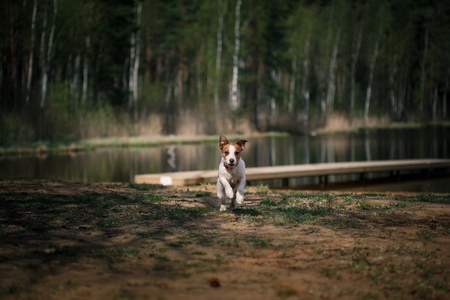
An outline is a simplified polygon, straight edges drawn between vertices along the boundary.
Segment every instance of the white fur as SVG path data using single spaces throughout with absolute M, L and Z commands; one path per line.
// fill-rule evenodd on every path
M 219 174 L 217 182 L 217 193 L 218 197 L 221 201 L 220 211 L 226 211 L 226 202 L 227 198 L 231 200 L 230 210 L 235 208 L 235 202 L 242 204 L 244 200 L 244 188 L 246 183 L 245 168 L 245 163 L 242 159 L 236 160 L 236 156 L 234 154 L 235 151 L 234 146 L 230 146 L 230 153 L 225 160 L 223 156 L 219 165 Z M 225 164 L 230 165 L 230 160 L 231 158 L 235 159 L 236 166 L 227 168 L 223 165 Z

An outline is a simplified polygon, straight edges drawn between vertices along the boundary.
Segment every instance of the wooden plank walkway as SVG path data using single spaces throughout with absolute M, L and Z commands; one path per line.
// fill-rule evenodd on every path
M 413 160 L 398 160 L 376 161 L 348 162 L 295 165 L 264 167 L 246 168 L 246 172 L 247 182 L 260 180 L 285 179 L 299 177 L 322 176 L 345 174 L 362 174 L 373 172 L 395 172 L 417 170 L 431 171 L 433 169 L 443 169 L 450 168 L 450 159 L 415 159 Z M 201 170 L 195 171 L 135 175 L 135 183 L 143 183 L 169 185 L 179 185 L 183 186 L 217 182 L 218 170 Z

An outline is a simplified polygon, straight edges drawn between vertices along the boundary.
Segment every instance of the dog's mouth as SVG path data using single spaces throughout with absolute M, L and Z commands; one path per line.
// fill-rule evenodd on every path
M 225 168 L 234 168 L 236 165 L 236 163 L 224 163 Z

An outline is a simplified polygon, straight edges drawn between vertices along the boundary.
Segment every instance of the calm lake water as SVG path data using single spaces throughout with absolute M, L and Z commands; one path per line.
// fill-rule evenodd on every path
M 242 156 L 248 167 L 334 162 L 429 158 L 450 158 L 450 127 L 439 126 L 410 129 L 391 129 L 363 130 L 356 133 L 334 134 L 313 136 L 309 135 L 250 139 Z M 76 182 L 133 182 L 135 174 L 196 170 L 212 170 L 217 168 L 221 155 L 217 144 L 213 143 L 190 145 L 167 145 L 155 147 L 141 148 L 100 149 L 92 151 L 73 153 L 53 153 L 31 156 L 8 156 L 0 157 L 0 179 L 35 178 L 42 178 Z M 359 185 L 359 189 L 387 191 L 394 190 L 436 192 L 450 192 L 449 178 L 434 180 L 417 180 L 409 182 L 390 180 L 381 182 L 379 188 L 369 185 Z M 290 186 L 318 184 L 318 178 L 290 179 Z M 358 179 L 358 175 L 329 176 L 329 184 Z M 369 180 L 389 175 L 376 173 L 369 176 Z M 275 188 L 282 182 L 274 181 L 268 183 Z M 391 181 L 396 184 L 387 184 Z

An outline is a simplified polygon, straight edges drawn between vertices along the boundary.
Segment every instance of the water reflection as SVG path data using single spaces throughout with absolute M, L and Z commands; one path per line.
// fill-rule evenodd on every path
M 152 147 L 150 148 L 114 149 L 99 149 L 94 151 L 65 154 L 50 154 L 35 156 L 16 156 L 0 157 L 0 179 L 23 178 L 45 178 L 69 181 L 94 182 L 132 182 L 136 174 L 197 170 L 212 170 L 217 168 L 220 160 L 220 150 L 215 143 Z M 427 158 L 448 158 L 448 151 L 450 140 L 449 133 L 445 127 L 429 127 L 417 129 L 389 130 L 364 130 L 356 133 L 309 136 L 273 137 L 250 139 L 242 156 L 248 167 L 352 161 Z M 290 184 L 303 184 L 314 183 L 317 178 L 292 179 Z M 343 176 L 331 176 L 329 182 L 341 181 Z

